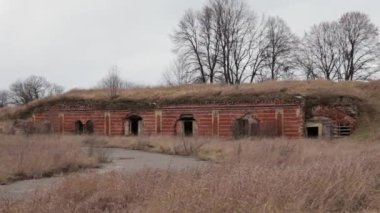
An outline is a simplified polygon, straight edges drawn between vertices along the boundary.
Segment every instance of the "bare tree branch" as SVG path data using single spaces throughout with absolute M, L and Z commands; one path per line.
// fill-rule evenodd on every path
M 340 47 L 343 55 L 343 63 L 342 70 L 340 75 L 343 80 L 366 80 L 379 71 L 379 70 L 375 64 L 379 56 L 379 52 L 378 27 L 372 23 L 367 15 L 360 12 L 348 12 L 341 17 L 339 21 L 340 29 Z
M 118 96 L 120 89 L 124 89 L 129 87 L 128 83 L 121 78 L 119 69 L 117 65 L 115 65 L 111 67 L 106 77 L 105 77 L 101 80 L 99 84 L 101 88 L 109 90 L 110 97 L 113 98 Z
M 266 23 L 266 28 L 265 35 L 267 44 L 266 55 L 266 69 L 261 75 L 263 80 L 269 79 L 272 80 L 276 80 L 284 76 L 290 76 L 292 68 L 295 66 L 294 61 L 295 50 L 297 46 L 298 40 L 296 36 L 292 33 L 290 29 L 285 22 L 285 21 L 278 17 L 269 17 Z
M 1 90 L 3 91 L 0 91 L 0 108 L 5 107 L 9 102 L 9 92 L 5 90 Z
M 314 66 L 312 67 L 302 66 L 306 69 L 307 77 L 318 78 L 323 78 L 329 80 L 335 80 L 339 79 L 339 74 L 342 64 L 342 55 L 339 46 L 339 26 L 337 22 L 323 22 L 322 24 L 316 25 L 312 27 L 310 32 L 306 33 L 302 41 L 301 52 L 304 56 L 299 61 L 298 59 L 298 64 L 304 65 L 308 64 Z M 309 72 L 313 69 L 312 73 Z
M 183 59 L 179 57 L 176 60 L 167 70 L 163 75 L 163 79 L 164 79 L 166 85 L 174 86 L 178 85 L 195 83 L 194 82 L 194 77 L 192 72 L 191 72 Z

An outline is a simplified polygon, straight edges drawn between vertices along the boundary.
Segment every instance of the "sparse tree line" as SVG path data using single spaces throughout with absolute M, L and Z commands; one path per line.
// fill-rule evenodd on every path
M 348 12 L 344 14 L 336 21 L 324 22 L 313 26 L 302 38 L 298 38 L 291 30 L 283 19 L 275 17 L 260 16 L 251 9 L 244 0 L 209 0 L 200 11 L 188 10 L 180 21 L 177 29 L 171 37 L 174 44 L 177 58 L 174 65 L 164 74 L 164 78 L 169 85 L 196 83 L 222 83 L 229 84 L 252 83 L 269 80 L 290 79 L 322 79 L 343 81 L 356 80 L 370 80 L 378 70 L 379 49 L 378 27 L 373 24 L 367 15 L 360 12 Z
M 64 91 L 63 87 L 54 83 L 47 81 L 44 77 L 36 76 L 31 76 L 23 80 L 19 80 L 11 84 L 9 90 L 4 90 L 0 91 L 0 108 L 5 106 L 9 104 L 18 105 L 26 104 L 34 100 L 52 96 L 60 94 Z
M 23 80 L 18 80 L 10 85 L 9 90 L 0 90 L 0 108 L 4 107 L 8 105 L 23 105 L 39 99 L 53 96 L 61 94 L 64 92 L 64 88 L 58 84 L 52 83 L 48 81 L 43 77 L 39 76 L 31 76 Z M 106 90 L 108 94 L 111 98 L 117 97 L 122 89 L 126 89 L 131 87 L 135 87 L 137 86 L 122 79 L 120 75 L 120 71 L 117 65 L 113 65 L 109 70 L 107 75 L 102 79 L 100 80 L 95 88 L 102 89 Z

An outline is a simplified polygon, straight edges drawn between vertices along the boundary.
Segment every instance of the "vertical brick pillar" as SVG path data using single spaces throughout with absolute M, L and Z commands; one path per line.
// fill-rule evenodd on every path
M 59 113 L 58 118 L 59 116 L 59 132 L 60 134 L 64 134 L 64 130 L 65 132 L 64 127 L 64 121 L 65 123 L 64 118 L 64 113 Z
M 105 115 L 105 122 L 104 120 L 105 124 L 104 123 L 105 130 L 105 135 L 109 136 L 111 133 L 111 116 L 109 112 L 106 112 Z
M 162 131 L 162 111 L 156 111 L 155 114 L 155 130 L 157 135 L 160 135 Z
M 277 135 L 279 136 L 283 136 L 284 134 L 284 113 L 283 109 L 277 109 L 276 112 L 277 128 Z
M 212 113 L 212 135 L 215 136 L 219 136 L 219 111 L 215 110 L 213 110 Z

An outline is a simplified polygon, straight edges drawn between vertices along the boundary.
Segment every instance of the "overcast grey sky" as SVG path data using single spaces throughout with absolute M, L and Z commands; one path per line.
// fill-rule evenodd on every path
M 172 51 L 173 46 L 169 37 L 187 8 L 199 9 L 208 0 L 36 0 L 0 0 L 0 89 L 6 89 L 15 80 L 32 75 L 41 75 L 53 82 L 63 85 L 66 89 L 75 88 L 85 88 L 93 86 L 104 76 L 112 65 L 117 64 L 120 68 L 122 77 L 132 82 L 143 84 L 155 85 L 161 83 L 161 75 L 173 59 Z M 367 13 L 375 24 L 380 26 L 380 0 L 247 0 L 256 12 L 279 16 L 285 19 L 294 32 L 300 36 L 314 24 L 324 21 L 337 19 L 341 14 L 347 11 L 356 10 Z

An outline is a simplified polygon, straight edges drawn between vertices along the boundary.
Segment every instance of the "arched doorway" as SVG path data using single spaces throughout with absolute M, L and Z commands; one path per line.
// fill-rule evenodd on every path
M 85 132 L 86 134 L 90 134 L 90 135 L 94 133 L 94 123 L 90 120 L 88 120 L 85 125 Z
M 196 135 L 197 130 L 197 126 L 196 121 L 193 115 L 191 114 L 183 114 L 179 117 L 181 118 L 177 121 L 176 128 L 177 135 L 181 135 L 183 136 L 190 137 Z
M 84 130 L 84 127 L 83 123 L 79 120 L 75 122 L 75 134 L 83 134 Z
M 127 117 L 124 123 L 124 129 L 125 135 L 130 136 L 130 135 L 134 136 L 137 136 L 141 134 L 142 132 L 142 124 L 143 118 L 138 115 L 137 115 L 134 114 Z

